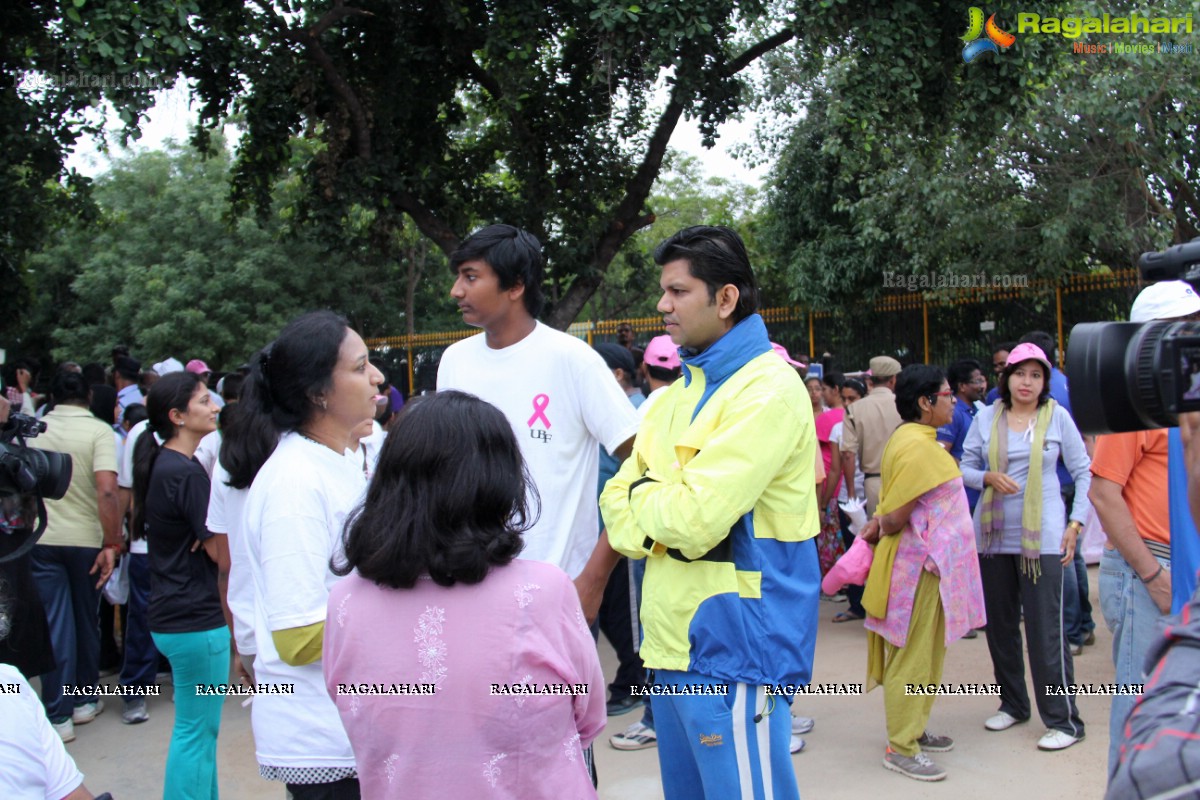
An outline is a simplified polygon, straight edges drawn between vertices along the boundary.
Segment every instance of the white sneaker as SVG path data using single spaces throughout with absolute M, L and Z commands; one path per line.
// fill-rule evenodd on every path
M 985 720 L 985 728 L 991 731 L 1002 731 L 1022 722 L 1006 712 L 1001 711 Z
M 1082 740 L 1084 736 L 1077 737 L 1063 731 L 1055 729 L 1049 729 L 1038 741 L 1037 746 L 1040 750 L 1051 751 L 1063 750 Z
M 102 712 L 104 708 L 103 700 L 98 699 L 94 702 L 81 705 L 74 708 L 72 718 L 73 723 L 78 725 L 88 723 L 94 720 L 96 716 Z
M 790 736 L 789 754 L 796 754 L 802 752 L 805 747 L 805 740 L 794 734 Z
M 74 741 L 76 737 L 74 729 L 74 723 L 70 718 L 58 723 L 52 723 L 52 727 L 64 743 Z
M 800 716 L 793 716 L 791 722 L 791 733 L 800 735 L 808 733 L 815 727 L 815 721 L 813 718 Z

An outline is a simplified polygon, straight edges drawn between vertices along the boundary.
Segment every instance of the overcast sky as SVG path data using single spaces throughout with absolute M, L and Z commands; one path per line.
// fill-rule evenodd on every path
M 712 150 L 701 147 L 699 131 L 695 122 L 684 119 L 678 124 L 671 141 L 672 147 L 696 156 L 707 173 L 711 176 L 737 180 L 750 185 L 760 185 L 768 170 L 766 165 L 753 169 L 732 157 L 728 151 L 736 143 L 748 141 L 753 136 L 753 121 L 730 121 L 719 129 L 720 137 Z M 181 85 L 174 89 L 160 93 L 158 101 L 149 113 L 149 121 L 143 125 L 141 138 L 134 146 L 157 150 L 168 138 L 186 142 L 189 124 L 195 123 L 196 111 L 190 108 L 186 91 Z M 91 139 L 82 139 L 67 164 L 87 175 L 94 176 L 104 171 L 108 162 L 106 156 L 98 151 Z M 120 121 L 110 114 L 109 125 L 114 131 L 120 127 Z M 110 146 L 115 150 L 117 146 L 115 137 L 110 137 Z

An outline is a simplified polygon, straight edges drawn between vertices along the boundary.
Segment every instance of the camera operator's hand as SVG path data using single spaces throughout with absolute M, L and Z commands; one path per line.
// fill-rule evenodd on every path
M 103 547 L 97 557 L 92 567 L 89 571 L 89 575 L 95 574 L 99 572 L 100 577 L 96 585 L 97 590 L 102 588 L 109 578 L 115 566 L 116 554 L 113 548 Z
M 983 482 L 985 486 L 990 486 L 996 491 L 1004 495 L 1009 495 L 1014 494 L 1020 491 L 1020 487 L 1015 480 L 1004 473 L 996 471 L 989 471 L 985 473 Z

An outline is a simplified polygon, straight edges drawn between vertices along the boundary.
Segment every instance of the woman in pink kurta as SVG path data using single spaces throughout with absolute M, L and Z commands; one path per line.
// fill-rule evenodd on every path
M 324 639 L 324 677 L 353 747 L 363 798 L 584 798 L 597 796 L 582 752 L 606 725 L 604 682 L 595 647 L 572 581 L 554 565 L 515 559 L 526 522 L 524 468 L 510 426 L 498 409 L 460 392 L 442 392 L 408 405 L 388 438 L 362 508 L 350 519 L 345 536 L 345 563 L 334 566 L 343 574 L 354 571 L 331 590 Z
M 941 677 L 946 645 L 984 623 L 983 600 L 973 529 L 960 472 L 953 458 L 936 441 L 936 429 L 951 419 L 955 400 L 939 367 L 911 364 L 900 373 L 895 388 L 896 407 L 904 423 L 895 431 L 885 447 L 882 464 L 882 490 L 875 518 L 865 526 L 861 535 L 870 542 L 879 538 L 862 602 L 867 611 L 869 686 L 883 684 L 889 744 L 883 761 L 884 767 L 922 781 L 938 781 L 947 774 L 925 754 L 948 751 L 955 745 L 951 737 L 932 734 L 926 728 Z M 925 691 L 911 692 L 915 685 Z

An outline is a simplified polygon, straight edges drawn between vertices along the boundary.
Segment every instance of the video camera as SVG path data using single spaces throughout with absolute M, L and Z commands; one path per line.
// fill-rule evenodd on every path
M 0 563 L 19 557 L 30 550 L 45 530 L 47 517 L 44 499 L 61 499 L 69 488 L 72 472 L 72 461 L 69 455 L 57 452 L 40 450 L 28 446 L 24 439 L 36 437 L 47 429 L 45 423 L 23 414 L 14 413 L 0 430 Z
M 1066 363 L 1073 417 L 1082 433 L 1126 432 L 1176 426 L 1178 414 L 1200 410 L 1200 321 L 1169 320 L 1140 323 L 1082 323 L 1072 328 Z M 1200 236 L 1190 242 L 1140 256 L 1138 264 L 1144 280 L 1151 283 L 1167 280 L 1184 280 L 1200 292 Z

